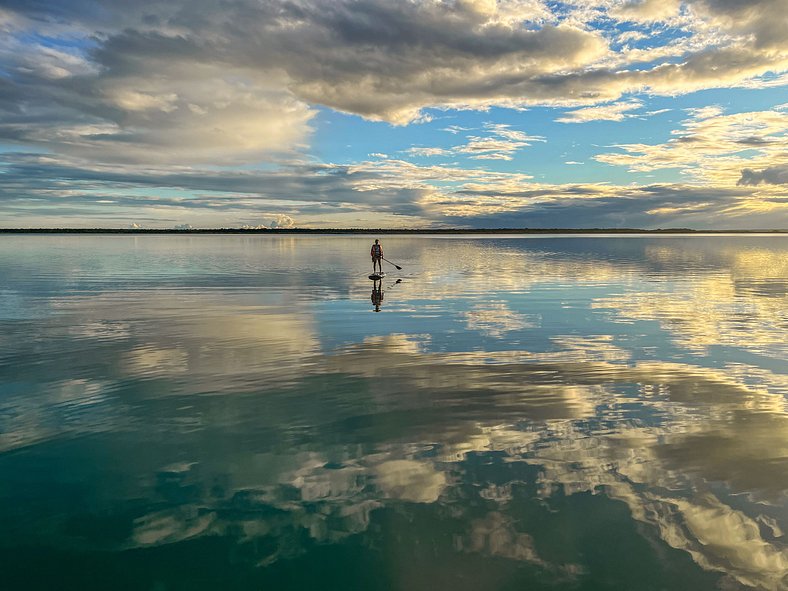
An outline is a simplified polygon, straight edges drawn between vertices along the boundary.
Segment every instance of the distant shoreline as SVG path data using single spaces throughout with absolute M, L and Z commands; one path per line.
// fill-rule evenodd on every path
M 269 229 L 220 228 L 214 229 L 144 229 L 140 228 L 114 229 L 88 228 L 84 229 L 14 228 L 4 229 L 0 228 L 0 234 L 132 234 L 136 235 L 167 234 L 181 235 L 214 234 L 284 235 L 289 234 L 422 234 L 426 235 L 443 234 L 470 235 L 495 234 L 518 234 L 529 235 L 552 234 L 603 235 L 630 234 L 684 234 L 691 235 L 714 234 L 788 234 L 788 229 L 738 230 L 699 230 L 684 228 L 647 229 L 627 228 L 553 228 L 545 229 L 523 228 L 467 229 L 456 228 L 416 229 L 380 229 L 372 228 L 366 229 L 346 228 L 324 229 L 301 228 Z

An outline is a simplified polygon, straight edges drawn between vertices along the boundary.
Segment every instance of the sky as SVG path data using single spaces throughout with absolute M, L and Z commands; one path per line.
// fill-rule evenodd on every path
M 565 0 L 109 0 L 0 0 L 0 228 L 142 228 L 303 227 L 611 228 L 788 229 L 788 0 Z

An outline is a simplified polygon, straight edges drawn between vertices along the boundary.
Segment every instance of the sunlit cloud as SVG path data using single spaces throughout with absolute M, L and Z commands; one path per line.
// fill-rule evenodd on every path
M 533 142 L 546 142 L 545 138 L 540 136 L 531 136 L 520 130 L 514 129 L 509 125 L 505 124 L 485 123 L 483 128 L 487 135 L 468 135 L 466 143 L 449 148 L 431 147 L 413 147 L 405 151 L 410 155 L 425 157 L 467 155 L 470 159 L 481 160 L 511 160 L 516 152 L 525 147 L 531 146 Z M 452 129 L 450 133 L 459 133 L 461 129 Z
M 668 94 L 741 81 L 785 67 L 788 58 L 779 45 L 779 12 L 777 0 L 763 0 L 747 10 L 716 2 L 686 3 L 687 26 L 700 35 L 710 27 L 722 31 L 711 53 L 690 51 L 679 64 L 664 63 L 645 70 L 620 71 L 592 69 L 614 54 L 591 20 L 601 14 L 576 10 L 564 15 L 540 2 L 385 3 L 377 0 L 352 5 L 342 0 L 319 6 L 304 2 L 298 9 L 282 1 L 256 6 L 237 1 L 215 9 L 204 6 L 199 18 L 191 17 L 176 4 L 165 8 L 149 2 L 125 11 L 111 10 L 107 16 L 75 6 L 60 19 L 71 26 L 73 35 L 95 27 L 106 33 L 94 58 L 102 69 L 93 77 L 79 83 L 98 89 L 163 76 L 169 64 L 223 68 L 228 75 L 253 81 L 276 80 L 275 72 L 287 72 L 275 92 L 292 94 L 290 99 L 322 104 L 371 118 L 403 123 L 418 118 L 423 107 L 485 108 L 497 104 L 593 104 L 617 98 L 623 93 L 645 87 Z M 680 2 L 649 2 L 612 5 L 610 11 L 600 10 L 607 19 L 662 21 L 679 12 Z M 29 28 L 63 33 L 63 28 L 42 21 L 39 5 L 16 11 L 10 27 L 21 35 Z M 82 100 L 76 107 L 99 115 L 100 102 Z M 736 39 L 745 32 L 755 36 L 756 46 L 745 46 Z M 206 75 L 180 66 L 181 75 L 193 81 Z M 30 81 L 53 99 L 52 90 L 37 79 Z M 347 60 L 351 52 L 364 53 L 364 60 Z M 739 57 L 727 60 L 734 47 Z M 773 13 L 777 19 L 757 15 Z M 582 86 L 588 90 L 582 94 L 575 91 Z M 66 87 L 59 87 L 61 93 L 72 92 Z
M 567 112 L 564 116 L 557 118 L 556 121 L 564 123 L 579 123 L 599 120 L 620 121 L 628 117 L 638 116 L 630 112 L 640 109 L 644 104 L 638 100 L 631 100 L 605 105 L 585 108 Z
M 682 95 L 706 89 L 764 90 L 785 84 L 788 62 L 786 13 L 779 0 L 761 0 L 744 4 L 712 0 L 628 1 L 547 3 L 535 0 L 390 3 L 383 0 L 249 3 L 244 0 L 202 5 L 198 12 L 181 0 L 165 4 L 148 0 L 129 5 L 107 0 L 68 3 L 11 3 L 0 12 L 0 67 L 0 139 L 7 150 L 3 157 L 2 226 L 27 226 L 92 219 L 97 225 L 259 225 L 252 212 L 289 215 L 304 225 L 362 225 L 376 211 L 391 225 L 561 225 L 560 220 L 649 227 L 682 219 L 738 227 L 784 224 L 784 109 L 777 107 L 733 113 L 705 109 L 690 113 L 668 142 L 656 143 L 637 138 L 627 125 L 672 110 L 680 113 Z M 552 172 L 552 182 L 538 182 L 561 127 L 555 123 L 597 122 L 605 137 L 592 139 L 618 147 L 608 153 L 574 156 L 571 184 Z M 340 112 L 354 116 L 361 132 L 341 144 L 348 147 L 356 138 L 395 137 L 389 125 L 398 126 L 397 147 L 369 142 L 361 153 L 374 160 L 400 160 L 388 167 L 344 154 L 333 138 Z M 604 182 L 604 165 L 620 166 L 638 176 L 639 190 L 619 181 Z M 428 167 L 405 163 L 406 158 L 452 159 L 451 165 Z M 690 184 L 699 201 L 678 203 L 677 193 Z M 661 171 L 680 170 L 686 180 L 670 185 Z M 457 141 L 442 142 L 429 133 L 440 128 Z M 470 111 L 485 111 L 486 124 L 472 118 Z M 644 186 L 645 173 L 656 174 L 654 182 Z M 672 97 L 652 107 L 653 96 Z M 176 210 L 192 210 L 187 220 Z
M 42 156 L 5 154 L 5 184 L 0 190 L 0 211 L 8 220 L 30 220 L 27 211 L 37 211 L 37 220 L 50 218 L 61 225 L 69 215 L 80 224 L 82 212 L 91 210 L 124 227 L 132 221 L 150 227 L 188 223 L 194 226 L 258 226 L 261 211 L 296 218 L 300 226 L 320 227 L 324 224 L 347 224 L 348 216 L 373 215 L 395 226 L 441 224 L 475 227 L 511 227 L 523 224 L 533 227 L 555 227 L 557 222 L 590 226 L 656 227 L 681 223 L 705 227 L 727 223 L 731 220 L 764 228 L 786 216 L 786 204 L 773 197 L 753 195 L 753 187 L 735 184 L 740 175 L 733 175 L 728 186 L 660 184 L 623 186 L 606 183 L 540 183 L 527 174 L 468 168 L 458 165 L 422 165 L 394 158 L 372 160 L 349 165 L 293 163 L 270 170 L 215 170 L 168 166 L 141 170 L 136 166 L 94 165 Z M 156 214 L 147 219 L 138 212 L 155 210 Z
M 721 107 L 710 106 L 702 108 L 689 110 L 689 117 L 682 122 L 681 127 L 672 132 L 673 137 L 663 144 L 627 144 L 616 146 L 624 153 L 608 153 L 595 156 L 596 161 L 626 167 L 631 171 L 650 171 L 665 168 L 677 168 L 686 172 L 688 176 L 704 182 L 727 185 L 756 185 L 760 182 L 780 181 L 781 176 L 780 169 L 786 158 L 785 143 L 788 132 L 788 116 L 783 108 L 761 111 L 726 114 Z M 752 172 L 759 167 L 770 171 L 765 174 Z M 749 173 L 742 173 L 745 167 L 749 169 Z
M 627 21 L 646 23 L 670 21 L 678 17 L 681 5 L 680 0 L 637 0 L 626 2 L 615 7 L 610 12 L 611 16 Z

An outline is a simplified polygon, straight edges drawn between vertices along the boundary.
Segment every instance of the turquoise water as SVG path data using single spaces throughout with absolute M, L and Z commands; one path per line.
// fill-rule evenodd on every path
M 382 236 L 386 257 L 398 264 L 379 285 L 370 281 L 369 236 L 14 236 L 0 236 L 0 555 L 3 589 L 364 589 L 421 590 L 597 589 L 614 590 L 786 589 L 788 585 L 788 343 L 788 236 L 647 237 L 474 237 Z

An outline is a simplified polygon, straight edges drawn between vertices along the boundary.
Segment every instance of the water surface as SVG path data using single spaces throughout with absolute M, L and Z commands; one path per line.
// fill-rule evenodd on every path
M 788 236 L 537 237 L 383 236 L 386 257 L 398 264 L 380 285 L 368 280 L 370 236 L 10 236 L 0 236 L 0 554 L 5 589 L 393 589 L 397 590 L 620 589 L 788 589 L 788 411 Z

